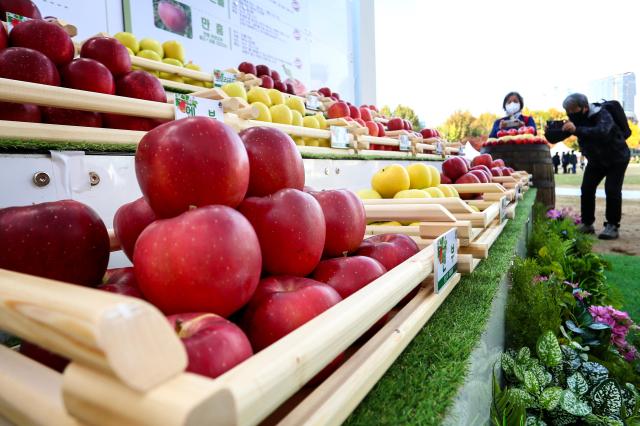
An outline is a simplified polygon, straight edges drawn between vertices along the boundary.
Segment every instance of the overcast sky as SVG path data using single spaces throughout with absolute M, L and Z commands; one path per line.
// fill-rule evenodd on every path
M 441 1 L 375 0 L 376 22 L 377 99 L 379 105 L 403 103 L 413 107 L 427 125 L 439 125 L 456 109 L 467 109 L 476 114 L 486 111 L 501 114 L 501 102 L 507 92 L 515 89 L 523 95 L 526 105 L 534 109 L 559 108 L 568 88 L 579 87 L 586 82 L 622 72 L 635 72 L 640 83 L 640 0 L 535 0 L 530 2 L 499 0 L 445 0 Z M 636 114 L 640 108 L 640 96 L 636 96 Z

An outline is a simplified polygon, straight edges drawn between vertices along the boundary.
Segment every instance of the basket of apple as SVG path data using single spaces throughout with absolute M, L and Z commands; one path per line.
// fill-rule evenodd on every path
M 529 145 L 534 144 L 547 144 L 545 137 L 536 136 L 536 131 L 534 127 L 528 126 L 523 126 L 518 129 L 500 130 L 497 133 L 498 138 L 489 138 L 484 145 L 489 146 L 495 146 L 505 144 L 510 144 L 521 145 L 525 144 Z
M 366 211 L 356 194 L 346 190 L 315 191 L 305 187 L 303 159 L 290 136 L 270 127 L 250 127 L 239 134 L 226 124 L 203 116 L 167 122 L 146 133 L 138 147 L 135 159 L 136 174 L 143 197 L 117 209 L 112 239 L 100 217 L 89 206 L 70 200 L 0 209 L 0 248 L 0 291 L 8 301 L 15 297 L 23 306 L 38 303 L 37 310 L 16 310 L 11 303 L 0 304 L 0 328 L 31 342 L 23 344 L 23 354 L 63 371 L 62 379 L 49 375 L 63 395 L 66 413 L 86 423 L 153 424 L 220 423 L 257 424 L 312 379 L 319 381 L 340 367 L 341 377 L 358 370 L 360 364 L 348 363 L 341 367 L 347 349 L 377 323 L 380 328 L 391 310 L 433 272 L 433 247 L 420 251 L 414 241 L 405 235 L 385 234 L 365 239 Z M 425 303 L 431 306 L 398 344 L 406 345 L 451 290 L 434 295 L 421 291 L 411 303 L 413 309 Z M 134 267 L 106 271 L 110 250 L 122 247 Z M 353 408 L 350 395 L 342 395 L 341 409 L 345 417 Z M 375 367 L 385 369 L 398 354 L 380 357 Z M 390 323 L 379 339 L 385 339 L 404 323 Z M 428 170 L 429 184 L 437 184 L 436 172 Z M 17 400 L 21 416 L 30 409 Z M 57 358 L 37 347 L 48 348 L 64 359 Z M 367 381 L 368 390 L 376 382 Z

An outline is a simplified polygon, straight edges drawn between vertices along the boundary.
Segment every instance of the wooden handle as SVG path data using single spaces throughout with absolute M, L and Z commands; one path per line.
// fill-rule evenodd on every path
M 450 185 L 456 189 L 458 193 L 504 193 L 505 191 L 504 187 L 497 183 L 480 183 L 478 184 L 454 184 Z
M 73 89 L 58 87 L 8 79 L 0 78 L 0 100 L 7 102 L 36 104 L 37 105 L 89 111 L 127 115 L 167 120 L 175 119 L 174 107 L 166 103 L 150 101 Z
M 493 182 L 498 183 L 516 183 L 517 181 L 514 177 L 510 176 L 493 176 L 492 179 Z
M 384 205 L 376 204 L 364 204 L 367 220 L 372 221 L 420 221 L 443 222 L 456 222 L 455 217 L 440 205 L 416 204 Z
M 235 114 L 241 118 L 245 120 L 252 120 L 258 117 L 259 115 L 259 111 L 256 106 L 255 106 L 250 105 L 243 108 L 241 108 L 235 111 Z
M 280 422 L 278 426 L 317 425 L 340 425 L 357 406 L 437 310 L 460 280 L 460 274 L 455 274 L 443 291 L 435 295 L 430 288 L 422 288 L 414 298 L 388 323 L 341 367 L 318 387 Z
M 408 204 L 419 204 L 440 205 L 452 213 L 473 213 L 474 211 L 467 203 L 459 198 L 448 197 L 446 198 L 430 198 L 400 199 L 366 199 L 362 200 L 363 204 L 368 205 L 382 204 L 385 205 Z
M 141 300 L 79 286 L 0 269 L 0 328 L 70 359 L 113 374 L 134 390 L 147 390 L 178 374 L 186 368 L 187 360 L 183 346 L 166 319 L 156 308 Z
M 198 91 L 191 93 L 192 96 L 215 100 L 220 100 L 229 98 L 229 96 L 222 90 L 218 88 L 211 88 L 209 89 L 201 89 Z
M 133 66 L 138 66 L 138 67 L 150 70 L 160 71 L 188 78 L 193 80 L 197 80 L 205 82 L 213 82 L 213 75 L 208 73 L 183 67 L 179 67 L 161 62 L 137 56 L 131 56 L 131 62 Z
M 170 80 L 163 79 L 159 78 L 160 82 L 165 88 L 169 88 L 170 90 L 174 90 L 190 92 L 194 92 L 202 90 L 202 87 L 189 84 Z
M 0 135 L 6 139 L 29 140 L 41 140 L 65 142 L 76 142 L 101 144 L 105 143 L 120 144 L 137 144 L 147 132 L 114 129 L 82 127 L 78 126 L 70 126 L 36 123 L 5 121 L 0 120 Z
M 358 141 L 367 143 L 388 146 L 399 146 L 399 141 L 398 139 L 383 137 L 375 137 L 367 135 L 362 135 L 358 136 Z
M 16 425 L 39 425 L 43 426 L 54 425 L 69 426 L 80 424 L 66 412 L 62 399 L 62 377 L 59 373 L 0 344 L 0 424 L 3 416 Z

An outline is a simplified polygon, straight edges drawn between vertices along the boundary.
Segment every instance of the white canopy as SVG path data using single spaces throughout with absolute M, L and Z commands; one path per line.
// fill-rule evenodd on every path
M 572 150 L 562 142 L 559 142 L 552 146 L 550 150 L 552 156 L 556 154 L 557 153 L 562 156 L 562 153 L 569 152 Z
M 475 149 L 471 144 L 470 142 L 466 142 L 464 146 L 464 156 L 470 160 L 474 158 L 479 155 L 480 155 L 480 152 Z

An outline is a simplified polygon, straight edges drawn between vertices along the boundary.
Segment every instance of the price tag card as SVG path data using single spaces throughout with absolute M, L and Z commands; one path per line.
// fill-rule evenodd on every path
M 349 137 L 347 128 L 342 126 L 330 126 L 331 138 L 331 148 L 348 149 L 349 147 Z
M 411 149 L 411 142 L 409 139 L 408 135 L 404 134 L 401 134 L 399 138 L 399 150 L 402 151 L 410 151 Z
M 453 228 L 443 235 L 434 241 L 434 290 L 436 294 L 441 291 L 449 280 L 457 271 L 458 252 L 457 241 L 457 229 Z
M 9 33 L 13 28 L 15 26 L 19 23 L 31 20 L 31 18 L 30 18 L 16 14 L 11 12 L 7 12 L 6 15 L 7 29 Z
M 320 105 L 321 105 L 318 97 L 314 95 L 307 95 L 305 105 L 306 103 L 306 109 L 314 111 L 318 111 L 320 109 Z
M 220 121 L 224 121 L 224 117 L 222 103 L 219 101 L 195 97 L 185 94 L 175 94 L 174 106 L 175 110 L 175 118 L 178 119 L 190 117 L 200 116 L 213 118 Z
M 500 201 L 499 218 L 500 223 L 503 223 L 506 217 L 506 212 L 509 201 L 506 197 L 502 197 Z
M 460 156 L 464 156 L 465 154 L 464 149 L 465 145 L 461 145 L 459 148 L 459 154 Z
M 235 74 L 218 69 L 214 69 L 213 74 L 215 85 L 215 87 L 220 87 L 226 84 L 235 82 L 237 80 L 237 76 Z
M 436 154 L 438 155 L 442 155 L 444 151 L 442 142 L 437 142 L 436 145 Z

